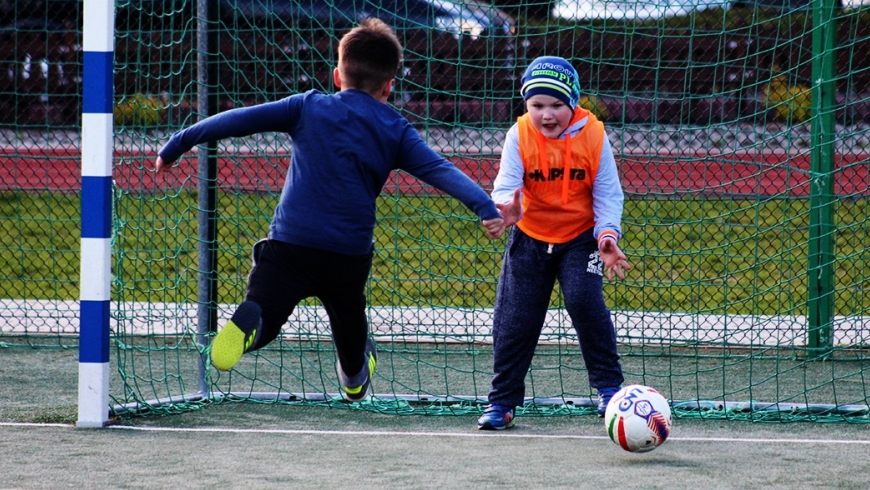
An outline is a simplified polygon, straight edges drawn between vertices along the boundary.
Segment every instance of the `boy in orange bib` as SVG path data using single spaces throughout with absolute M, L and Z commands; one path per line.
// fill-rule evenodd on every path
M 602 123 L 590 112 L 578 106 L 580 94 L 577 72 L 566 59 L 556 57 L 539 57 L 525 71 L 521 92 L 528 110 L 507 133 L 492 196 L 504 218 L 504 226 L 516 225 L 510 230 L 497 292 L 493 323 L 494 371 L 488 405 L 477 423 L 481 430 L 505 429 L 514 426 L 515 408 L 524 402 L 526 377 L 542 330 L 555 280 L 559 281 L 567 311 L 575 328 L 591 386 L 598 391 L 598 416 L 603 416 L 608 402 L 624 381 L 618 353 L 614 328 L 602 292 L 604 273 L 611 281 L 614 273 L 621 279 L 630 266 L 619 245 L 624 197 L 612 151 Z

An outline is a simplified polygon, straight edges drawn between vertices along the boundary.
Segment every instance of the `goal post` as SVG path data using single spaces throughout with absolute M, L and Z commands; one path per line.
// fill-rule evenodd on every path
M 114 140 L 113 134 L 114 74 L 114 0 L 85 0 L 83 18 L 83 83 L 81 149 L 81 230 L 79 364 L 79 406 L 77 427 L 102 427 L 109 419 L 110 356 L 110 305 L 111 301 L 112 179 Z

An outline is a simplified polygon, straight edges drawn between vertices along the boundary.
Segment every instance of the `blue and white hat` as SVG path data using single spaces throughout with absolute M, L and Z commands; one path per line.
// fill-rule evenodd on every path
M 549 56 L 543 56 L 533 60 L 522 77 L 522 87 L 520 93 L 525 100 L 534 95 L 540 94 L 552 96 L 560 100 L 573 109 L 577 106 L 580 96 L 579 76 L 573 66 L 565 58 Z

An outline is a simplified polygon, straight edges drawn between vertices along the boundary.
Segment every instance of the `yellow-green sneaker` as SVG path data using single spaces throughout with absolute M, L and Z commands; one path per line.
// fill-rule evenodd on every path
M 377 360 L 377 354 L 376 345 L 372 339 L 368 339 L 365 354 L 366 363 L 360 373 L 352 377 L 347 376 L 344 372 L 339 363 L 336 363 L 337 370 L 342 387 L 342 394 L 345 400 L 352 402 L 363 400 L 368 394 L 371 384 L 371 380 L 375 371 Z
M 253 349 L 256 345 L 261 333 L 261 307 L 252 301 L 244 301 L 237 309 L 230 320 L 217 335 L 211 346 L 211 354 L 212 362 L 218 370 L 227 371 L 233 368 L 239 361 L 244 353 Z

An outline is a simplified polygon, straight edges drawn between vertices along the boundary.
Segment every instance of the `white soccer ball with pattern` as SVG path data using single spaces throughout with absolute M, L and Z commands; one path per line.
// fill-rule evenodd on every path
M 607 407 L 604 419 L 607 432 L 612 441 L 627 451 L 641 453 L 651 451 L 665 442 L 671 432 L 672 420 L 670 407 L 665 397 L 651 387 L 640 385 L 630 385 L 624 387 L 613 396 Z

